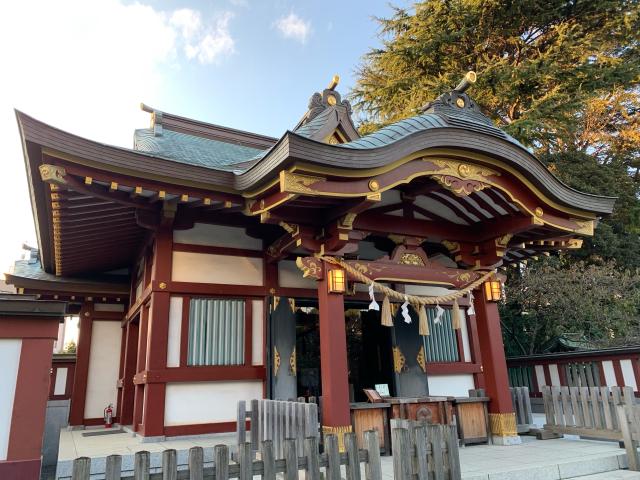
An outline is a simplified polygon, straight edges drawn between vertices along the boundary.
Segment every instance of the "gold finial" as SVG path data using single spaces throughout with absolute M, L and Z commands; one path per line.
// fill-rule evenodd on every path
M 475 83 L 477 79 L 477 74 L 473 71 L 468 71 L 460 82 L 455 88 L 454 90 L 461 93 L 468 89 L 471 85 Z
M 339 84 L 340 78 L 338 74 L 334 75 L 328 87 L 329 90 L 334 90 L 337 86 Z

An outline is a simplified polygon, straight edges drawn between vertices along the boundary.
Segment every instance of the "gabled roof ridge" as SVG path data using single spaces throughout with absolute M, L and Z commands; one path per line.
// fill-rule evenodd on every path
M 169 130 L 219 141 L 229 143 L 245 146 L 258 149 L 267 149 L 274 145 L 278 139 L 270 136 L 210 123 L 174 114 L 162 111 L 141 103 L 140 107 L 144 111 L 152 114 L 151 121 L 151 128 L 158 126 Z

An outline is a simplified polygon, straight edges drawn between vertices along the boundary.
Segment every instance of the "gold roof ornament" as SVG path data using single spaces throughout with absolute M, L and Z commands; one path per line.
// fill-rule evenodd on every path
M 333 76 L 331 81 L 327 88 L 327 89 L 331 90 L 335 90 L 335 89 L 338 85 L 340 80 L 340 76 L 336 74 L 336 75 Z
M 476 82 L 477 78 L 477 74 L 473 71 L 468 71 L 463 78 L 458 84 L 455 88 L 454 91 L 461 93 L 465 92 L 468 88 Z

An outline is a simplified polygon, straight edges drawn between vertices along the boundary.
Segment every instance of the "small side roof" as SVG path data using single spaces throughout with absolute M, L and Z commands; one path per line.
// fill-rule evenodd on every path
M 63 317 L 66 313 L 67 302 L 58 301 L 37 300 L 35 296 L 28 295 L 8 294 L 0 294 L 0 315 L 15 316 L 30 316 L 53 317 Z

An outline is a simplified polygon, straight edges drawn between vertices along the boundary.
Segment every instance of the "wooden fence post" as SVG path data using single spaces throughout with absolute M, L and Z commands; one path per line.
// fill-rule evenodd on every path
M 239 475 L 237 480 L 252 480 L 253 476 L 252 465 L 253 467 L 253 456 L 251 447 L 251 443 L 246 442 L 238 445 L 238 463 L 240 467 Z
M 149 480 L 150 456 L 150 452 L 146 451 L 140 451 L 135 453 L 134 460 L 134 480 Z
M 393 460 L 394 480 L 412 480 L 411 463 L 412 454 L 408 429 L 404 428 L 394 428 L 392 431 L 392 444 Z
M 418 480 L 429 480 L 428 463 L 427 461 L 428 457 L 428 449 L 426 431 L 424 425 L 414 425 L 411 430 L 411 442 L 415 447 L 415 456 L 413 459 L 413 468 L 418 477 Z
M 305 471 L 305 480 L 320 480 L 319 456 L 318 441 L 317 437 L 309 437 L 304 440 L 304 450 L 307 463 L 307 467 Z
M 105 480 L 121 480 L 121 469 L 122 459 L 120 455 L 110 455 L 106 457 L 105 474 Z
M 340 463 L 340 459 L 338 445 L 338 440 L 336 436 L 332 434 L 324 435 L 324 440 L 325 452 L 327 456 L 326 480 L 341 480 Z
M 89 480 L 90 476 L 91 459 L 88 457 L 80 457 L 75 459 L 73 463 L 72 476 L 72 480 Z
M 275 463 L 275 459 L 273 447 L 273 444 L 271 440 L 266 440 L 262 442 L 261 449 L 264 473 L 263 472 L 262 480 L 276 480 Z
M 640 463 L 637 452 L 638 442 L 633 439 L 633 430 L 638 430 L 638 426 L 633 424 L 634 417 L 632 409 L 635 407 L 629 406 L 617 405 L 616 409 L 618 421 L 623 438 L 628 460 L 629 470 L 636 471 L 640 471 Z
M 347 457 L 346 474 L 347 480 L 360 480 L 361 476 L 360 473 L 359 454 L 357 444 L 356 434 L 353 432 L 344 433 L 344 440 Z
M 162 476 L 163 480 L 177 480 L 177 453 L 175 449 L 169 449 L 162 452 Z
M 225 445 L 216 445 L 214 448 L 215 476 L 215 480 L 227 480 L 229 477 L 229 456 L 228 447 Z
M 203 480 L 203 447 L 191 447 L 189 450 L 188 459 L 188 464 L 190 477 L 190 480 Z
M 285 480 L 298 480 L 298 466 L 297 447 L 295 439 L 288 438 L 284 440 L 284 449 L 285 469 L 286 469 L 284 477 Z
M 382 478 L 381 470 L 380 447 L 378 432 L 375 430 L 369 430 L 364 432 L 364 445 L 368 453 L 368 461 L 365 465 L 365 474 L 366 480 L 381 480 Z

